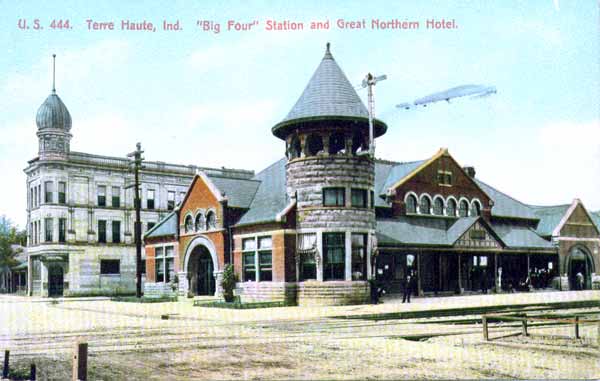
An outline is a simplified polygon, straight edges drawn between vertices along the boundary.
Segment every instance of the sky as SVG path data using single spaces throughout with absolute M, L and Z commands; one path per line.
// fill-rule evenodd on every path
M 351 83 L 358 85 L 367 72 L 389 77 L 375 86 L 376 116 L 388 124 L 388 132 L 377 140 L 377 158 L 406 162 L 428 158 L 445 146 L 461 165 L 474 165 L 479 179 L 523 202 L 538 205 L 566 204 L 579 197 L 589 210 L 600 210 L 600 72 L 599 3 L 595 1 L 369 1 L 368 6 L 362 1 L 168 1 L 104 2 L 62 1 L 42 2 L 0 0 L 0 44 L 4 53 L 0 57 L 0 170 L 2 181 L 0 211 L 23 228 L 26 221 L 26 180 L 23 170 L 37 154 L 35 114 L 52 89 L 52 54 L 56 53 L 56 89 L 73 118 L 71 150 L 123 157 L 141 141 L 147 160 L 215 167 L 241 168 L 259 171 L 284 156 L 285 143 L 271 135 L 271 127 L 284 118 L 297 100 L 323 56 L 326 42 L 331 42 L 331 52 Z M 397 109 L 395 105 L 464 84 L 483 84 L 497 87 L 497 95 L 475 99 L 463 98 L 409 110 Z M 371 20 L 419 21 L 418 29 L 372 29 Z M 304 30 L 266 30 L 269 20 L 304 23 Z M 121 21 L 154 23 L 156 31 L 121 30 Z M 427 29 L 426 21 L 454 20 L 453 29 Z M 114 23 L 114 30 L 89 30 L 87 21 Z M 255 23 L 249 30 L 227 30 L 228 21 Z M 339 28 L 339 20 L 365 22 L 365 29 Z M 181 31 L 162 31 L 163 21 L 180 23 Z M 328 30 L 310 30 L 312 21 L 329 22 Z M 204 20 L 214 27 L 204 32 Z M 358 93 L 366 104 L 366 90 Z M 43 29 L 33 29 L 37 18 Z

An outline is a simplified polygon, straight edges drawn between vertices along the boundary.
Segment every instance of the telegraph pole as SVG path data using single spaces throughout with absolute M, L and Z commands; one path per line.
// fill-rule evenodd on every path
M 383 75 L 375 77 L 370 73 L 368 73 L 362 83 L 363 88 L 368 87 L 368 103 L 369 125 L 369 155 L 374 158 L 375 156 L 375 144 L 373 127 L 374 111 L 374 97 L 373 88 L 376 83 L 383 80 L 387 79 L 387 75 Z
M 140 191 L 139 186 L 139 171 L 143 169 L 142 162 L 144 159 L 141 155 L 145 152 L 141 150 L 141 143 L 136 143 L 136 150 L 128 154 L 128 157 L 134 159 L 130 163 L 131 169 L 134 173 L 134 184 L 129 186 L 134 188 L 134 204 L 136 217 L 134 225 L 134 236 L 136 247 L 136 297 L 140 299 L 142 295 L 141 264 L 142 266 L 141 251 L 141 215 L 140 211 L 141 207 Z

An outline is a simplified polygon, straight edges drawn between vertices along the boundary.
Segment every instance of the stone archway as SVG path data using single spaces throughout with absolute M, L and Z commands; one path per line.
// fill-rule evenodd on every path
M 187 246 L 184 259 L 183 274 L 186 281 L 184 285 L 184 289 L 186 293 L 190 291 L 195 295 L 212 295 L 219 296 L 221 293 L 220 283 L 222 276 L 222 270 L 219 265 L 216 249 L 211 240 L 204 236 L 198 236 L 191 241 Z
M 592 257 L 586 247 L 579 245 L 573 247 L 569 250 L 569 254 L 567 258 L 567 273 L 569 280 L 569 287 L 571 290 L 586 289 L 591 289 L 591 274 L 595 272 L 594 263 Z M 583 276 L 583 287 L 580 287 L 578 283 L 578 272 Z

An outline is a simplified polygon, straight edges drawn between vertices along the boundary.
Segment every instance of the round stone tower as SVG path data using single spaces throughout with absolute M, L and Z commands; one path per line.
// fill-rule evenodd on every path
M 69 111 L 56 93 L 55 87 L 54 74 L 53 77 L 53 84 L 51 93 L 37 111 L 36 122 L 38 129 L 37 134 L 39 141 L 39 156 L 40 160 L 63 160 L 67 158 L 70 148 L 70 140 L 72 136 L 70 132 L 72 122 Z M 53 73 L 55 71 L 53 62 Z M 55 59 L 55 54 L 52 58 Z
M 328 43 L 326 53 L 299 99 L 284 120 L 272 128 L 273 134 L 286 142 L 286 187 L 289 198 L 296 200 L 297 256 L 299 286 L 298 291 L 298 304 L 344 304 L 366 301 L 368 294 L 367 280 L 371 274 L 370 258 L 375 232 L 374 183 L 374 158 L 369 155 L 369 116 L 366 108 L 333 57 Z M 375 138 L 383 135 L 388 127 L 376 118 L 373 122 Z

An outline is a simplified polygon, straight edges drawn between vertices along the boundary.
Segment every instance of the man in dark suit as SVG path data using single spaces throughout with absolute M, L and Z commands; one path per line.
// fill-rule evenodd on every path
M 410 303 L 410 297 L 412 292 L 413 276 L 412 271 L 409 271 L 406 276 L 404 280 L 403 300 L 402 303 L 406 302 Z

